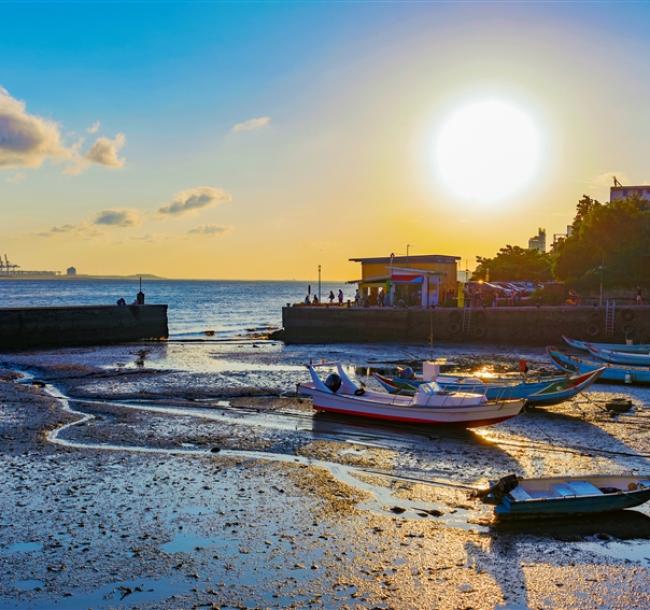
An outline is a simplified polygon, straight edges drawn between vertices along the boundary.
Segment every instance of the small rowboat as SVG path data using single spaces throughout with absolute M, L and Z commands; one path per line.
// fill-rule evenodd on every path
M 548 349 L 547 352 L 553 364 L 558 368 L 569 373 L 584 373 L 601 368 L 605 368 L 598 378 L 599 381 L 615 383 L 638 384 L 650 384 L 650 367 L 644 367 L 628 365 L 617 365 L 578 356 L 570 355 L 558 350 Z
M 462 391 L 483 394 L 490 400 L 521 399 L 526 399 L 528 405 L 539 406 L 558 404 L 572 398 L 592 385 L 604 371 L 604 367 L 583 373 L 551 378 L 540 381 L 520 381 L 519 383 L 505 379 L 492 382 L 470 377 L 466 378 L 461 377 L 439 376 L 434 380 L 443 389 L 449 391 Z M 398 393 L 406 395 L 413 395 L 419 385 L 426 382 L 421 378 L 407 379 L 396 377 L 389 377 L 375 373 L 374 377 L 389 393 Z
M 650 476 L 620 475 L 593 475 L 574 477 L 556 477 L 532 479 L 522 479 L 510 474 L 488 489 L 476 494 L 488 503 L 496 504 L 494 511 L 498 518 L 517 518 L 585 514 L 615 511 L 638 506 L 650 499 Z
M 644 366 L 650 366 L 650 354 L 630 353 L 614 351 L 615 350 L 600 349 L 591 344 L 587 343 L 587 347 L 590 354 L 600 360 L 614 364 L 621 365 Z
M 462 392 L 446 392 L 434 383 L 422 384 L 413 397 L 391 395 L 384 392 L 377 392 L 360 387 L 350 380 L 340 365 L 337 365 L 338 375 L 330 375 L 326 383 L 321 379 L 311 365 L 307 366 L 313 382 L 298 385 L 298 392 L 312 397 L 314 410 L 387 421 L 439 425 L 451 425 L 469 428 L 494 424 L 508 419 L 520 413 L 524 405 L 524 400 L 489 401 L 484 395 Z
M 571 347 L 578 350 L 588 352 L 589 350 L 588 345 L 589 345 L 598 349 L 610 350 L 618 352 L 646 354 L 650 354 L 650 344 L 624 344 L 602 343 L 593 343 L 569 338 L 563 335 L 563 340 Z

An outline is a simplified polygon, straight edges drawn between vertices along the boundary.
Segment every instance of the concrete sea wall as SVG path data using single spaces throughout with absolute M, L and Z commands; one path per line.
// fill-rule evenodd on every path
M 164 338 L 168 337 L 167 305 L 133 305 L 121 307 L 111 305 L 107 306 L 72 306 L 40 308 L 0 308 L 0 349 L 116 343 L 151 338 Z
M 288 306 L 283 309 L 283 339 L 288 343 L 373 342 L 405 342 L 409 343 L 446 342 L 484 343 L 518 345 L 563 345 L 562 335 L 601 342 L 624 342 L 626 338 L 639 342 L 650 342 L 650 306 L 619 306 L 608 322 L 605 307 L 547 306 L 531 307 L 475 308 L 468 309 L 440 308 L 427 310 L 408 309 Z

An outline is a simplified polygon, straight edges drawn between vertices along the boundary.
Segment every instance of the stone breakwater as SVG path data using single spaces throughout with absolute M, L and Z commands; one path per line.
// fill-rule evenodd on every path
M 624 342 L 627 338 L 639 342 L 650 342 L 650 306 L 634 306 L 620 307 L 608 313 L 605 307 L 581 306 L 559 306 L 484 308 L 465 308 L 408 309 L 288 306 L 283 308 L 283 330 L 280 337 L 287 343 L 386 342 L 416 343 L 439 342 L 482 343 L 520 345 L 563 345 L 562 335 L 596 341 Z
M 167 305 L 135 305 L 119 307 L 120 306 L 81 306 L 18 308 L 0 308 L 0 349 L 17 349 L 49 346 L 54 347 L 77 345 L 92 345 L 123 342 L 145 339 L 164 338 L 168 337 Z

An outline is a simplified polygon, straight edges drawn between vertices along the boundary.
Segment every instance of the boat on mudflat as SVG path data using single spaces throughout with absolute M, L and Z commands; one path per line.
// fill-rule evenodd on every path
M 498 518 L 516 518 L 586 514 L 616 511 L 641 505 L 650 499 L 650 476 L 624 475 L 596 475 L 556 477 L 529 479 L 519 478 L 514 475 L 508 475 L 486 490 L 475 494 L 486 502 L 496 505 L 494 511 Z
M 310 364 L 308 368 L 312 382 L 298 385 L 298 392 L 307 395 L 312 398 L 314 410 L 386 421 L 440 425 L 451 425 L 468 428 L 489 425 L 504 421 L 520 413 L 525 403 L 523 399 L 511 400 L 489 401 L 484 395 L 465 392 L 448 392 L 443 390 L 435 383 L 422 384 L 413 397 L 395 395 L 369 390 L 356 384 L 346 375 L 341 366 L 337 365 L 338 374 L 331 374 L 324 382 L 319 376 Z
M 554 365 L 558 368 L 568 373 L 584 373 L 598 369 L 603 367 L 603 370 L 599 376 L 598 381 L 617 383 L 636 384 L 650 384 L 650 367 L 646 366 L 620 365 L 614 364 L 574 355 L 553 349 L 548 349 L 547 353 Z
M 643 366 L 650 367 L 650 354 L 630 353 L 598 348 L 590 344 L 586 344 L 590 354 L 600 360 L 614 364 L 621 365 Z
M 589 350 L 589 346 L 599 349 L 616 351 L 617 352 L 645 354 L 650 354 L 650 344 L 636 344 L 596 343 L 573 339 L 563 335 L 562 337 L 565 342 L 571 347 L 578 350 L 588 352 Z
M 493 382 L 474 377 L 437 376 L 434 381 L 444 390 L 455 392 L 460 391 L 483 394 L 490 400 L 526 399 L 528 405 L 535 406 L 546 406 L 560 403 L 570 399 L 586 389 L 595 382 L 605 369 L 601 367 L 594 370 L 582 373 L 560 376 L 537 381 L 518 381 L 502 379 Z M 413 395 L 419 386 L 426 382 L 421 376 L 410 379 L 398 376 L 387 376 L 375 373 L 374 377 L 388 392 L 406 395 Z

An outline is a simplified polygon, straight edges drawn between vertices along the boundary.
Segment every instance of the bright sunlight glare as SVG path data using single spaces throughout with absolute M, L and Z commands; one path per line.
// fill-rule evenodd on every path
M 441 181 L 449 191 L 457 197 L 482 203 L 490 203 L 505 199 L 517 192 L 530 181 L 538 165 L 540 142 L 537 130 L 529 116 L 511 104 L 496 100 L 487 100 L 470 104 L 461 108 L 446 119 L 438 135 L 435 153 L 436 168 Z

